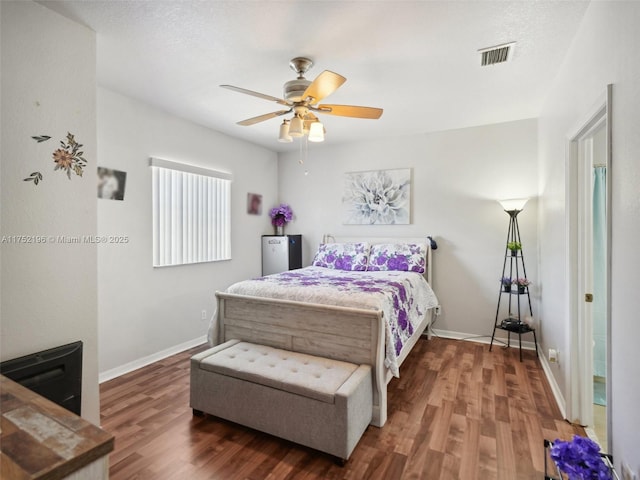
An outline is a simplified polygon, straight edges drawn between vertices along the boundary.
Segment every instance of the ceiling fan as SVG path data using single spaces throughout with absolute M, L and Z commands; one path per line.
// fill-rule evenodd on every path
M 384 110 L 379 108 L 348 105 L 320 104 L 317 103 L 335 91 L 346 81 L 345 77 L 331 71 L 326 70 L 321 73 L 312 81 L 306 79 L 304 75 L 313 65 L 313 61 L 305 57 L 295 57 L 289 63 L 290 68 L 296 72 L 299 77 L 285 83 L 283 89 L 284 99 L 230 85 L 220 85 L 221 87 L 284 105 L 287 109 L 277 111 L 261 115 L 237 122 L 238 125 L 248 126 L 293 112 L 293 118 L 284 120 L 280 128 L 279 142 L 291 142 L 293 137 L 301 137 L 307 134 L 309 141 L 323 141 L 325 132 L 323 126 L 314 113 L 369 119 L 379 119 Z

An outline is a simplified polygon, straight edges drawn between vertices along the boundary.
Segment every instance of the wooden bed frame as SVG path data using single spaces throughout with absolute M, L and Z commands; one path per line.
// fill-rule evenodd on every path
M 385 365 L 385 326 L 381 311 L 325 305 L 216 292 L 218 303 L 216 344 L 232 339 L 237 339 L 303 353 L 361 364 L 371 365 L 373 374 L 373 414 L 372 425 L 382 427 L 387 420 L 387 385 L 393 376 Z M 400 366 L 424 331 L 431 338 L 431 324 L 436 311 L 432 308 L 407 342 L 398 361 Z M 371 243 L 384 243 L 399 242 L 412 243 L 425 242 L 424 238 L 418 239 L 395 238 L 391 239 L 366 239 Z M 426 277 L 428 282 L 432 277 L 432 248 L 428 248 Z M 340 238 L 339 242 L 355 241 Z

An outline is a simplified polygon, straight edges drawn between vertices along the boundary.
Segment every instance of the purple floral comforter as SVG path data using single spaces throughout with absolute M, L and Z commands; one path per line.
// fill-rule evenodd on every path
M 421 274 L 413 272 L 395 271 L 345 271 L 316 267 L 305 268 L 236 283 L 228 288 L 227 293 L 282 299 L 312 303 L 378 310 L 382 310 L 386 325 L 386 355 L 385 364 L 395 376 L 399 376 L 398 359 L 406 342 L 410 338 L 428 310 L 438 304 L 437 298 L 429 285 Z

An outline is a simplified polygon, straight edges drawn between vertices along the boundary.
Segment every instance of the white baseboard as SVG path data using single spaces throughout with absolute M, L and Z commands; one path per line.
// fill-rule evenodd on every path
M 567 419 L 566 408 L 566 401 L 558 384 L 556 381 L 547 358 L 543 355 L 540 355 L 540 362 L 542 366 L 543 370 L 548 381 L 557 404 L 563 418 Z
M 143 367 L 155 362 L 197 346 L 207 342 L 207 337 L 205 335 L 171 347 L 161 351 L 136 360 L 115 368 L 99 373 L 99 384 L 120 376 Z
M 483 336 L 460 332 L 437 329 L 433 329 L 433 334 L 439 337 L 460 340 L 478 342 L 476 343 L 491 344 L 491 335 Z M 528 350 L 535 350 L 535 343 L 531 341 L 522 341 L 522 348 Z M 506 344 L 506 337 L 497 336 L 494 340 L 494 345 L 503 346 Z M 518 344 L 517 333 L 511 336 L 511 348 L 518 348 Z

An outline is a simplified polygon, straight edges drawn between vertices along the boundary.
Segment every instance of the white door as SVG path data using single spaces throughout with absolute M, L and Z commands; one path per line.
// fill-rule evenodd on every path
M 571 386 L 567 415 L 571 421 L 587 426 L 589 434 L 594 434 L 594 373 L 607 380 L 606 389 L 610 394 L 609 356 L 610 320 L 610 256 L 609 252 L 610 238 L 610 182 L 606 180 L 606 172 L 611 160 L 609 113 L 611 105 L 611 87 L 606 96 L 570 138 L 567 178 L 567 201 L 570 228 L 568 238 L 569 263 L 568 267 L 569 291 L 569 307 L 571 326 Z M 610 430 L 610 400 L 603 414 L 597 406 L 599 423 L 604 414 L 606 425 L 603 431 Z M 607 433 L 601 433 L 598 438 L 604 450 L 609 450 Z

